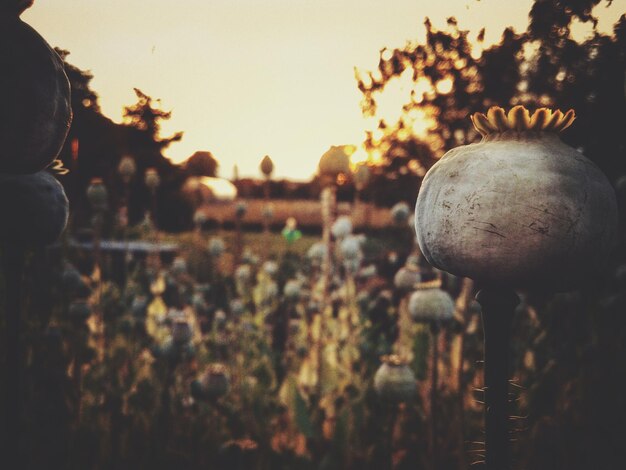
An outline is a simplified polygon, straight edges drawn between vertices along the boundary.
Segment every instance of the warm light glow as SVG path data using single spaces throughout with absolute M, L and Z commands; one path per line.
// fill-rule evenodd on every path
M 259 157 L 269 153 L 276 164 L 275 178 L 309 179 L 316 171 L 319 158 L 330 146 L 347 142 L 362 143 L 365 131 L 375 128 L 362 118 L 359 104 L 362 98 L 354 76 L 354 69 L 375 71 L 381 49 L 403 48 L 407 41 L 424 40 L 423 19 L 428 16 L 436 28 L 446 29 L 446 19 L 454 14 L 461 28 L 469 30 L 472 41 L 482 27 L 486 27 L 485 48 L 499 40 L 505 26 L 513 26 L 518 33 L 526 29 L 532 0 L 509 2 L 498 0 L 433 2 L 424 0 L 343 0 L 339 1 L 281 0 L 213 0 L 209 2 L 173 2 L 169 0 L 111 0 L 107 1 L 39 0 L 21 17 L 39 31 L 51 44 L 70 51 L 69 62 L 94 74 L 92 88 L 98 93 L 103 114 L 120 123 L 123 106 L 136 102 L 133 86 L 162 101 L 162 107 L 173 112 L 171 120 L 163 124 L 162 136 L 184 130 L 183 140 L 164 151 L 173 160 L 180 163 L 199 149 L 209 149 L 219 161 L 221 174 L 227 176 L 236 161 L 242 177 L 257 176 Z M 392 116 L 395 123 L 403 105 L 409 101 L 412 82 L 402 82 L 398 94 L 381 101 L 381 117 Z M 623 11 L 623 2 L 614 1 L 610 7 L 601 4 L 594 11 L 600 18 L 598 32 L 609 32 Z M 416 99 L 427 92 L 425 82 L 417 84 Z M 420 122 L 413 127 L 423 132 L 427 125 Z
M 450 78 L 446 78 L 442 80 L 441 80 L 436 83 L 436 89 L 439 94 L 443 94 L 443 95 L 447 94 L 451 92 L 453 88 L 453 80 Z

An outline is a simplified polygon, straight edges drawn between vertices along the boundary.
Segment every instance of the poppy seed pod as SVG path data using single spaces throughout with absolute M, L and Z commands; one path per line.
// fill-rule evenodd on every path
M 296 300 L 299 298 L 301 290 L 301 285 L 297 280 L 288 280 L 285 284 L 283 291 L 285 297 L 289 300 Z
M 21 175 L 0 174 L 0 210 L 2 220 L 6 222 L 0 226 L 0 238 L 4 240 L 14 242 L 18 244 L 39 245 L 50 244 L 57 240 L 65 228 L 67 222 L 69 210 L 69 203 L 62 186 L 53 175 L 44 170 L 35 174 Z
M 98 212 L 105 210 L 108 206 L 108 191 L 101 178 L 92 178 L 91 182 L 87 188 L 87 197 L 91 206 L 93 210 Z
M 407 223 L 408 219 L 411 214 L 411 210 L 409 206 L 406 202 L 399 202 L 393 206 L 391 210 L 391 216 L 393 220 L 396 225 L 402 225 Z
M 230 381 L 225 366 L 221 364 L 209 364 L 202 374 L 192 387 L 192 393 L 195 398 L 204 399 L 216 399 L 227 394 L 230 387 Z
M 417 284 L 421 283 L 421 276 L 419 270 L 409 266 L 405 266 L 397 271 L 394 277 L 394 284 L 396 288 L 402 291 L 409 291 L 415 288 Z
M 19 19 L 18 15 L 30 2 L 13 2 L 0 8 L 0 61 L 2 65 L 2 72 L 0 76 L 0 96 L 2 104 L 0 108 L 0 173 L 22 174 L 38 172 L 50 165 L 59 154 L 68 132 L 72 118 L 70 99 L 70 85 L 64 70 L 63 60 L 34 29 Z M 14 14 L 3 14 L 2 11 L 12 11 Z
M 334 237 L 338 239 L 344 238 L 352 233 L 353 228 L 351 219 L 347 216 L 341 216 L 334 222 L 331 228 L 331 232 Z
M 331 146 L 328 151 L 323 154 L 319 162 L 319 172 L 321 176 L 329 177 L 334 180 L 339 174 L 345 174 L 350 173 L 350 157 L 348 152 L 353 149 L 351 146 Z
M 274 165 L 272 159 L 267 155 L 265 155 L 262 160 L 259 167 L 262 173 L 266 178 L 270 177 L 274 169 Z
M 210 255 L 216 258 L 219 257 L 223 254 L 225 250 L 225 246 L 224 241 L 220 238 L 214 237 L 209 240 L 209 244 L 208 246 Z
M 398 403 L 412 400 L 417 395 L 417 387 L 415 375 L 406 362 L 395 355 L 382 357 L 383 364 L 379 368 L 375 374 L 374 379 L 374 388 L 377 394 L 383 399 L 392 403 Z
M 412 319 L 416 322 L 441 322 L 451 320 L 454 315 L 455 305 L 451 296 L 434 284 L 425 283 L 416 287 L 418 289 L 410 296 L 408 309 Z
M 343 258 L 347 260 L 360 260 L 363 256 L 361 249 L 361 241 L 359 237 L 353 236 L 346 236 L 341 242 L 339 246 L 340 251 Z
M 159 174 L 155 168 L 147 168 L 145 172 L 144 181 L 146 186 L 150 191 L 155 192 L 161 182 Z
M 574 112 L 560 113 L 541 108 L 532 115 L 521 106 L 516 106 L 507 114 L 500 108 L 491 108 L 486 115 L 476 113 L 472 117 L 475 127 L 483 136 L 482 142 L 452 149 L 428 171 L 423 181 L 416 204 L 416 229 L 419 245 L 425 257 L 433 266 L 459 276 L 465 276 L 487 284 L 567 290 L 577 286 L 587 277 L 599 273 L 616 241 L 617 231 L 617 207 L 615 193 L 604 174 L 579 152 L 563 143 L 557 134 L 574 121 Z
M 118 171 L 122 178 L 124 182 L 128 184 L 136 172 L 136 167 L 135 160 L 130 156 L 125 156 L 120 159 L 118 166 Z

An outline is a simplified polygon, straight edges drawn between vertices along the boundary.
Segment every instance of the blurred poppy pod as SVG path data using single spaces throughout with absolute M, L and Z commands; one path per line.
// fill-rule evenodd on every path
M 191 384 L 192 395 L 198 399 L 217 399 L 227 394 L 230 387 L 230 380 L 225 366 L 221 364 L 215 363 L 207 366 L 201 376 Z
M 395 355 L 383 356 L 381 359 L 383 363 L 376 372 L 374 378 L 374 388 L 380 398 L 391 403 L 397 403 L 410 401 L 417 395 L 417 385 L 415 376 L 413 372 L 406 361 Z
M 301 284 L 296 280 L 291 279 L 286 282 L 283 291 L 285 297 L 289 300 L 296 300 L 299 298 L 301 290 Z
M 353 228 L 351 219 L 347 216 L 341 216 L 334 222 L 331 228 L 331 232 L 334 237 L 338 239 L 344 238 L 352 233 Z
M 0 212 L 3 222 L 0 226 L 0 238 L 17 244 L 30 245 L 44 245 L 52 243 L 57 240 L 66 227 L 69 211 L 69 203 L 62 186 L 53 175 L 46 171 L 26 175 L 20 175 L 0 174 Z
M 209 252 L 213 257 L 217 258 L 221 256 L 225 251 L 225 246 L 224 241 L 220 238 L 214 237 L 209 240 L 208 249 L 209 247 Z
M 346 260 L 361 260 L 363 256 L 361 249 L 361 241 L 359 237 L 353 236 L 346 236 L 340 243 L 339 247 L 342 257 Z
M 236 205 L 235 210 L 235 214 L 237 218 L 242 219 L 245 215 L 247 211 L 247 204 L 242 201 L 238 201 Z
M 201 209 L 199 209 L 194 212 L 193 219 L 194 224 L 201 227 L 206 223 L 208 219 L 207 215 L 205 211 Z
M 409 206 L 406 202 L 399 202 L 393 206 L 391 210 L 391 215 L 393 222 L 397 225 L 402 225 L 407 224 L 408 219 L 411 214 L 411 210 Z
M 413 267 L 409 266 L 404 266 L 397 271 L 394 277 L 394 284 L 397 289 L 401 291 L 409 291 L 415 288 L 421 281 L 421 276 L 420 271 Z
M 22 174 L 33 173 L 43 170 L 51 164 L 59 154 L 68 132 L 72 118 L 70 98 L 70 85 L 64 70 L 64 62 L 59 56 L 35 30 L 18 18 L 18 14 L 32 2 L 25 1 L 11 1 L 0 6 L 0 61 L 2 65 L 2 72 L 0 76 L 0 96 L 2 104 L 0 108 L 0 173 Z
M 106 210 L 108 206 L 108 191 L 101 178 L 92 178 L 91 182 L 87 188 L 87 197 L 91 206 L 94 211 L 98 212 Z
M 176 257 L 173 261 L 171 266 L 170 269 L 172 273 L 176 275 L 180 275 L 184 274 L 188 272 L 188 269 L 186 260 L 182 257 Z
M 172 325 L 172 335 L 173 341 L 177 344 L 182 344 L 186 343 L 190 341 L 192 337 L 192 330 L 190 324 L 185 320 L 176 320 Z
M 334 183 L 340 174 L 350 174 L 350 156 L 355 150 L 353 146 L 347 146 L 331 146 L 328 151 L 324 153 L 320 159 L 318 166 L 320 177 L 326 179 L 330 182 Z
M 424 283 L 417 286 L 417 290 L 412 294 L 409 300 L 409 312 L 412 318 L 416 322 L 444 322 L 452 319 L 454 315 L 455 305 L 451 296 L 440 288 L 438 281 L 428 283 Z
M 576 287 L 587 277 L 599 273 L 617 240 L 617 207 L 615 193 L 604 174 L 578 151 L 564 144 L 557 135 L 574 121 L 574 110 L 563 113 L 542 108 L 531 115 L 524 107 L 516 106 L 507 114 L 499 107 L 490 108 L 486 116 L 477 112 L 472 117 L 473 124 L 483 136 L 482 142 L 452 149 L 431 168 L 424 178 L 416 203 L 416 229 L 419 245 L 425 257 L 433 266 L 459 276 L 464 276 L 489 284 L 557 290 L 566 290 Z
M 146 186 L 150 191 L 155 192 L 159 186 L 161 181 L 159 174 L 155 168 L 147 168 L 145 172 L 144 180 Z
M 267 178 L 269 178 L 273 172 L 274 168 L 274 165 L 272 159 L 267 155 L 265 155 L 262 160 L 259 167 L 263 175 Z
M 125 183 L 128 184 L 136 172 L 136 166 L 134 158 L 130 156 L 123 156 L 120 160 L 118 167 L 118 172 L 122 178 Z

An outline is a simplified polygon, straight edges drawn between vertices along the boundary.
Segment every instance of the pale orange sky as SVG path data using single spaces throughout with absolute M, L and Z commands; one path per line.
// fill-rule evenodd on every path
M 164 136 L 179 130 L 185 133 L 182 143 L 173 144 L 165 153 L 174 161 L 182 161 L 197 150 L 210 150 L 220 162 L 220 175 L 229 178 L 236 163 L 242 176 L 259 176 L 258 163 L 268 153 L 275 162 L 275 176 L 307 180 L 315 171 L 320 156 L 333 144 L 362 144 L 364 131 L 373 125 L 362 118 L 359 106 L 361 97 L 354 78 L 354 67 L 371 70 L 378 63 L 378 51 L 384 47 L 401 47 L 406 41 L 423 38 L 423 20 L 428 15 L 435 27 L 444 28 L 446 17 L 456 16 L 461 28 L 477 33 L 482 26 L 487 27 L 486 43 L 497 41 L 504 27 L 511 25 L 518 31 L 526 29 L 531 0 L 180 0 L 36 0 L 35 5 L 21 16 L 53 45 L 69 50 L 71 63 L 94 74 L 93 88 L 99 95 L 103 114 L 121 123 L 122 107 L 136 101 L 133 86 L 162 101 L 163 108 L 174 113 L 163 129 Z M 601 16 L 600 29 L 607 32 L 626 9 L 626 0 L 615 0 L 609 9 L 602 5 L 595 12 Z

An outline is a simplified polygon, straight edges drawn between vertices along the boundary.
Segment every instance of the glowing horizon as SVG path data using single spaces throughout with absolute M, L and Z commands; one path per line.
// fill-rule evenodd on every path
M 102 112 L 116 122 L 122 122 L 122 108 L 137 101 L 132 88 L 136 87 L 156 99 L 161 99 L 163 109 L 172 111 L 172 119 L 164 124 L 162 134 L 166 136 L 180 130 L 185 133 L 182 142 L 173 144 L 164 153 L 175 162 L 183 161 L 198 150 L 210 150 L 220 163 L 219 175 L 229 179 L 236 164 L 241 176 L 259 176 L 258 164 L 264 155 L 269 154 L 275 163 L 275 176 L 307 180 L 315 171 L 320 156 L 332 145 L 351 144 L 360 146 L 373 122 L 362 117 L 359 105 L 361 98 L 354 76 L 354 68 L 373 70 L 377 63 L 379 49 L 398 47 L 424 36 L 423 20 L 428 15 L 435 27 L 444 29 L 448 16 L 456 16 L 460 29 L 469 29 L 474 36 L 484 25 L 487 45 L 496 42 L 505 26 L 513 26 L 518 32 L 526 29 L 531 0 L 519 2 L 456 0 L 446 2 L 362 0 L 211 0 L 189 0 L 184 7 L 164 0 L 107 1 L 37 0 L 22 18 L 40 32 L 51 44 L 70 51 L 69 62 L 93 73 L 92 89 L 99 95 Z M 600 15 L 600 31 L 609 31 L 626 6 L 626 0 L 618 0 L 608 8 L 601 4 L 594 12 Z M 397 99 L 386 104 L 390 111 L 404 103 L 401 86 Z M 414 129 L 422 133 L 428 124 L 417 121 Z

